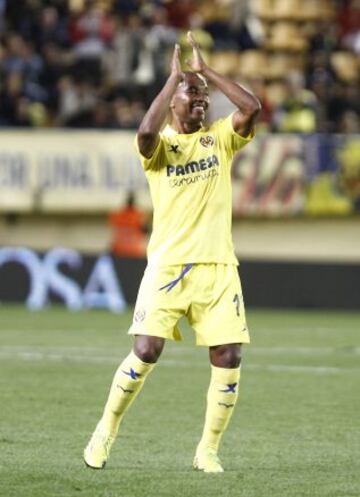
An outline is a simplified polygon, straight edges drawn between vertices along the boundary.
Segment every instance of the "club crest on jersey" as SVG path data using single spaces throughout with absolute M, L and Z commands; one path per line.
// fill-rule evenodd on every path
M 213 146 L 214 144 L 214 138 L 212 136 L 208 135 L 200 138 L 200 144 L 207 148 Z
M 134 320 L 134 322 L 140 322 L 144 321 L 144 320 L 146 316 L 146 311 L 142 309 L 135 311 Z

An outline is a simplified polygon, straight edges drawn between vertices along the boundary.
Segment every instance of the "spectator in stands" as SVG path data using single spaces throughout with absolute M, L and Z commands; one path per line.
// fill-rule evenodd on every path
M 203 16 L 199 12 L 194 12 L 189 19 L 190 28 L 194 35 L 198 41 L 200 47 L 201 47 L 204 59 L 209 64 L 211 51 L 214 46 L 214 40 L 210 33 L 205 29 Z M 181 32 L 179 38 L 179 43 L 181 47 L 181 61 L 185 68 L 186 66 L 186 61 L 191 58 L 191 50 L 187 42 L 187 35 L 188 29 Z
M 98 99 L 94 107 L 90 113 L 89 118 L 89 126 L 85 122 L 85 127 L 100 129 L 109 129 L 113 128 L 113 120 L 111 103 L 100 99 Z
M 127 88 L 131 85 L 134 70 L 137 64 L 138 54 L 140 49 L 142 34 L 142 25 L 141 20 L 138 14 L 135 13 L 130 15 L 125 19 L 118 16 L 115 18 L 114 29 L 114 34 L 111 45 L 105 56 L 105 79 L 111 87 L 125 92 Z
M 91 127 L 91 119 L 92 113 L 97 103 L 97 93 L 95 87 L 84 81 L 78 81 L 69 76 L 65 76 L 59 80 L 59 115 L 57 125 L 63 126 L 80 127 L 85 127 L 90 124 Z
M 6 8 L 6 0 L 0 0 L 0 34 L 2 34 L 5 28 L 5 22 L 4 16 Z
M 359 119 L 360 113 L 360 91 L 358 85 L 345 84 L 336 82 L 331 88 L 331 94 L 327 104 L 327 117 L 329 124 L 329 131 L 336 132 L 346 131 L 347 132 L 351 132 L 349 128 L 356 129 L 356 123 Z M 353 114 L 358 118 L 354 120 Z
M 23 73 L 25 66 L 25 58 L 24 54 L 25 50 L 24 47 L 25 43 L 22 37 L 15 33 L 9 32 L 5 37 L 5 51 L 3 59 L 1 65 L 1 69 L 3 73 L 7 74 L 16 72 L 19 73 Z
M 339 10 L 337 18 L 338 23 L 340 32 L 340 36 L 343 46 L 360 54 L 360 0 L 346 0 L 342 2 L 342 6 Z
M 59 81 L 64 76 L 68 69 L 69 63 L 66 59 L 66 57 L 60 46 L 52 42 L 47 42 L 42 46 L 43 61 L 44 63 L 42 72 L 39 81 L 42 86 L 46 91 L 46 103 L 48 112 L 51 116 L 51 122 L 53 122 L 56 118 L 59 106 Z
M 230 14 L 229 25 L 231 36 L 235 43 L 235 49 L 243 50 L 256 49 L 263 39 L 264 30 L 259 21 L 252 13 L 252 6 L 249 0 L 243 0 L 240 2 L 234 0 L 230 4 Z
M 195 6 L 195 2 L 192 0 L 173 0 L 164 4 L 168 12 L 168 17 L 170 25 L 171 25 L 178 29 L 188 29 L 190 22 L 190 17 L 196 10 Z
M 123 18 L 127 18 L 129 15 L 138 13 L 141 6 L 142 0 L 114 0 L 113 5 L 114 3 L 114 11 L 115 11 L 117 15 L 121 16 Z
M 330 63 L 329 54 L 323 50 L 319 50 L 314 52 L 308 62 L 305 69 L 305 73 L 306 83 L 309 88 L 316 88 L 318 84 L 328 88 L 334 83 L 336 77 L 334 71 Z
M 123 98 L 116 98 L 113 104 L 114 116 L 113 127 L 120 129 L 137 129 L 145 113 L 145 109 L 144 105 L 142 101 L 136 99 L 131 102 Z
M 85 0 L 84 5 L 84 9 L 70 20 L 70 39 L 74 47 L 75 65 L 74 70 L 77 78 L 85 81 L 91 81 L 95 84 L 99 85 L 102 77 L 102 60 L 105 54 L 106 48 L 113 36 L 114 28 L 114 24 L 113 19 L 102 11 L 96 0 Z
M 278 131 L 283 132 L 312 133 L 316 131 L 316 105 L 317 101 L 315 95 L 309 90 L 305 88 L 303 75 L 299 72 L 295 71 L 288 75 L 286 82 L 287 95 L 282 105 L 277 110 L 274 116 L 274 131 Z
M 34 26 L 35 18 L 40 7 L 40 5 L 36 2 L 32 2 L 28 0 L 16 1 L 6 0 L 6 5 L 5 9 L 6 21 L 8 31 L 16 32 L 18 35 L 27 39 L 31 39 L 34 31 Z
M 10 72 L 6 77 L 2 88 L 0 92 L 0 126 L 30 126 L 31 124 L 28 114 L 28 100 L 24 94 L 24 83 L 22 74 L 19 72 Z
M 44 47 L 49 43 L 65 48 L 69 46 L 69 38 L 68 27 L 66 19 L 60 17 L 57 9 L 51 5 L 42 9 L 37 16 L 33 38 L 35 42 L 37 50 L 41 53 Z
M 359 115 L 353 110 L 347 110 L 343 112 L 339 121 L 338 130 L 340 133 L 349 134 L 356 134 L 360 133 L 360 122 Z
M 201 0 L 199 7 L 199 11 L 204 21 L 204 28 L 211 36 L 214 41 L 214 45 L 216 49 L 235 49 L 236 44 L 231 37 L 231 33 L 229 29 L 230 17 L 231 17 L 230 2 L 224 2 L 221 0 L 215 0 L 212 2 L 208 2 L 205 0 Z
M 214 49 L 234 51 L 262 48 L 266 38 L 266 25 L 250 0 L 195 0 L 107 0 L 79 0 L 75 2 L 32 0 L 12 1 L 0 0 L 0 11 L 4 16 L 0 29 L 0 90 L 6 100 L 0 104 L 0 122 L 15 123 L 23 122 L 27 125 L 74 125 L 107 127 L 110 121 L 115 128 L 136 127 L 144 106 L 148 107 L 167 74 L 167 51 L 181 31 L 191 28 L 210 57 Z M 286 96 L 274 110 L 272 127 L 278 131 L 296 131 L 299 127 L 299 114 L 308 115 L 306 129 L 313 129 L 309 117 L 314 109 L 305 96 L 307 90 L 316 96 L 316 130 L 324 132 L 355 129 L 359 118 L 358 91 L 359 78 L 356 68 L 356 59 L 350 55 L 360 53 L 360 0 L 324 0 L 324 4 L 337 7 L 336 16 L 326 15 L 316 21 L 304 23 L 302 33 L 310 49 L 294 56 L 295 67 L 304 72 L 306 83 L 299 98 L 289 97 L 291 92 L 285 79 L 276 82 L 286 85 Z M 268 128 L 270 107 L 264 104 L 259 123 Z M 284 121 L 285 116 L 294 118 L 294 103 L 297 99 L 303 107 L 302 111 L 297 107 L 296 125 Z M 262 94 L 263 102 L 271 100 L 268 79 L 272 77 L 270 69 Z M 221 102 L 214 94 L 214 111 Z M 344 58 L 334 61 L 334 56 L 343 54 Z M 15 86 L 21 86 L 21 92 L 13 91 Z M 29 120 L 23 118 L 29 114 Z
M 163 85 L 167 77 L 168 71 L 169 49 L 173 47 L 178 37 L 178 32 L 174 27 L 169 24 L 168 13 L 165 7 L 157 5 L 154 5 L 150 12 L 148 20 L 149 25 L 148 29 L 149 31 L 148 36 L 152 46 L 152 51 L 155 77 L 154 86 L 154 93 L 157 93 Z
M 328 103 L 331 96 L 331 91 L 334 86 L 336 80 L 336 76 L 332 68 L 327 51 L 323 50 L 318 50 L 314 52 L 309 60 L 304 72 L 306 83 L 306 87 L 313 92 L 317 100 L 317 129 L 322 132 L 331 131 L 331 122 L 328 121 L 327 112 Z
M 31 41 L 28 41 L 23 44 L 23 57 L 24 65 L 23 72 L 26 95 L 33 101 L 42 102 L 46 101 L 47 94 L 45 89 L 41 86 L 40 81 L 44 66 L 43 59 L 40 54 L 36 53 L 34 45 Z

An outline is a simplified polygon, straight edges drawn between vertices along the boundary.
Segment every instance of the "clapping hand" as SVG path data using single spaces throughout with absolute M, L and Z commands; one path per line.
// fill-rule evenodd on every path
M 199 72 L 201 73 L 207 67 L 203 58 L 201 54 L 199 46 L 195 40 L 191 31 L 190 30 L 187 34 L 187 40 L 190 45 L 191 45 L 193 53 L 191 59 L 187 59 L 186 62 L 194 72 Z

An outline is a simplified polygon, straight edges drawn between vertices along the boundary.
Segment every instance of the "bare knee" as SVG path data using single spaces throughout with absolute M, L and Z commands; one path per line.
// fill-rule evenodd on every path
M 150 336 L 140 335 L 135 336 L 134 351 L 137 357 L 139 357 L 143 362 L 148 363 L 156 363 L 163 349 L 165 341 L 163 338 Z
M 226 368 L 236 368 L 240 366 L 241 360 L 241 344 L 227 344 L 218 346 L 210 347 L 209 351 L 211 364 L 217 367 Z

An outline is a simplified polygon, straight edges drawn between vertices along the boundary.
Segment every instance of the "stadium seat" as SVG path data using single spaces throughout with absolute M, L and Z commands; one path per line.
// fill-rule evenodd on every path
M 282 20 L 297 21 L 313 20 L 320 19 L 324 12 L 328 12 L 332 9 L 329 0 L 259 0 L 254 0 L 252 8 L 254 14 L 264 21 L 271 22 Z
M 255 50 L 248 50 L 241 53 L 240 56 L 238 74 L 246 78 L 251 78 L 266 77 L 269 70 L 267 55 L 261 50 L 253 49 Z
M 276 106 L 281 105 L 287 95 L 286 85 L 282 82 L 272 82 L 267 84 L 266 89 L 266 94 L 268 101 L 271 106 Z
M 252 12 L 262 20 L 265 21 L 269 21 L 273 20 L 275 15 L 274 12 L 273 0 L 253 0 L 253 2 L 251 8 Z
M 334 8 L 330 0 L 301 0 L 301 6 L 299 11 L 301 19 L 304 21 L 331 20 L 335 14 Z
M 224 74 L 228 76 L 235 75 L 239 73 L 239 56 L 237 52 L 230 50 L 225 51 L 216 51 L 212 53 L 211 58 L 211 62 L 210 64 L 213 69 L 220 73 Z
M 304 67 L 304 57 L 302 52 L 298 53 L 282 53 L 276 52 L 268 56 L 268 68 L 267 79 L 278 79 L 285 78 L 288 73 L 293 70 L 298 70 L 303 71 Z
M 334 15 L 334 8 L 330 0 L 257 0 L 254 7 L 254 11 L 261 18 L 266 21 L 277 21 L 281 20 L 298 21 L 316 21 L 322 19 L 331 19 Z
M 292 51 L 305 51 L 308 46 L 308 42 L 298 25 L 294 23 L 286 21 L 281 21 L 274 23 L 270 30 L 269 36 L 265 43 L 266 48 L 273 50 Z
M 274 20 L 285 20 L 296 21 L 300 19 L 302 14 L 303 4 L 302 0 L 273 0 L 273 7 L 274 11 L 273 16 Z
M 338 77 L 343 81 L 349 83 L 354 83 L 360 80 L 360 67 L 359 58 L 354 54 L 350 52 L 344 51 L 339 51 L 333 53 L 331 57 L 331 64 L 335 71 Z

